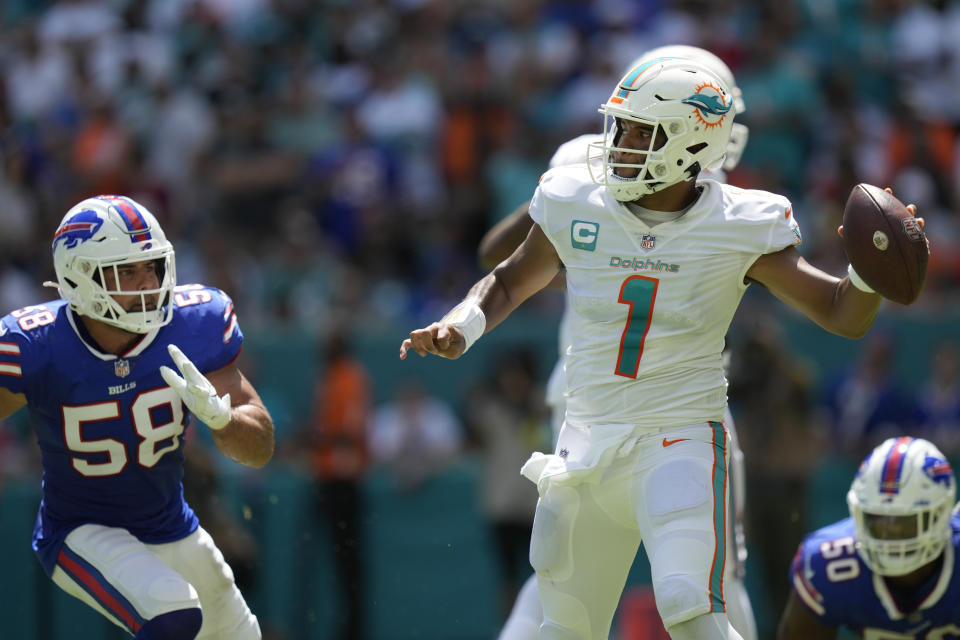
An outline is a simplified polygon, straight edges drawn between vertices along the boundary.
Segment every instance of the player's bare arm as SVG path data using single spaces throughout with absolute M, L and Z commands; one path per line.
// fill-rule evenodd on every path
M 859 338 L 866 334 L 875 319 L 882 298 L 878 294 L 865 292 L 858 289 L 845 277 L 841 279 L 826 273 L 806 261 L 793 246 L 759 257 L 747 272 L 747 277 L 765 286 L 776 297 L 802 312 L 819 325 L 830 332 L 849 338 Z
M 538 225 L 533 225 L 524 241 L 509 258 L 501 263 L 490 273 L 473 286 L 461 305 L 477 305 L 485 318 L 484 334 L 503 321 L 515 308 L 532 295 L 547 286 L 560 272 L 562 264 L 554 247 Z M 404 360 L 411 349 L 424 357 L 429 353 L 451 359 L 458 358 L 466 349 L 466 341 L 462 332 L 453 325 L 453 320 L 448 319 L 411 332 L 401 345 L 400 358 Z
M 780 621 L 776 640 L 834 640 L 837 636 L 837 629 L 826 626 L 800 602 L 795 592 L 791 592 L 788 602 Z
M 826 273 L 806 261 L 793 246 L 758 258 L 747 273 L 747 277 L 766 286 L 775 296 L 799 310 L 828 331 L 849 338 L 859 338 L 864 336 L 874 322 L 882 298 L 878 294 L 864 291 L 854 285 L 849 276 L 837 278 Z M 907 206 L 908 211 L 916 217 L 917 207 L 912 204 Z M 923 218 L 918 218 L 919 225 L 924 226 Z M 837 231 L 843 237 L 843 226 Z
M 21 408 L 27 405 L 27 401 L 25 395 L 21 393 L 14 393 L 3 387 L 0 387 L 0 421 L 13 414 Z
M 227 366 L 211 373 L 207 377 L 221 397 L 228 393 L 231 399 L 230 422 L 221 430 L 211 430 L 216 447 L 226 456 L 245 465 L 259 468 L 264 466 L 271 459 L 274 449 L 274 426 L 270 415 L 254 387 L 245 377 L 234 362 Z

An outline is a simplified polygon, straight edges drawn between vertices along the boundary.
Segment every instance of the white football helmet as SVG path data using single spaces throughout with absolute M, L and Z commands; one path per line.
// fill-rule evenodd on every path
M 66 213 L 54 235 L 52 249 L 59 293 L 78 313 L 135 333 L 145 333 L 168 324 L 172 317 L 172 293 L 176 283 L 174 250 L 151 211 L 130 198 L 111 195 L 102 195 L 83 200 Z M 128 291 L 107 288 L 105 273 L 112 269 L 112 283 L 120 283 L 118 266 L 156 260 L 159 289 Z M 127 311 L 112 297 L 116 295 L 139 295 L 141 311 Z M 150 309 L 155 298 L 157 302 L 154 309 Z
M 909 437 L 889 438 L 876 448 L 863 460 L 847 496 L 848 506 L 855 525 L 858 552 L 868 567 L 879 575 L 897 576 L 909 573 L 933 561 L 940 555 L 951 536 L 950 518 L 956 495 L 955 479 L 950 464 L 938 448 L 927 440 Z
M 599 108 L 604 117 L 603 140 L 591 144 L 588 154 L 602 158 L 602 163 L 588 164 L 594 182 L 607 186 L 619 201 L 632 201 L 682 181 L 695 178 L 701 169 L 718 169 L 723 161 L 733 122 L 732 94 L 728 84 L 702 64 L 688 59 L 667 57 L 653 59 L 630 70 L 618 84 L 608 101 Z M 621 120 L 629 120 L 653 127 L 654 131 L 648 150 L 618 147 L 621 135 Z M 638 170 L 634 177 L 627 178 L 616 175 L 616 169 L 622 167 Z M 628 163 L 617 157 L 624 153 L 639 155 L 641 161 Z M 665 138 L 666 142 L 657 148 L 657 140 Z
M 634 62 L 630 68 L 634 68 L 653 59 L 664 57 L 677 57 L 689 59 L 700 63 L 720 77 L 731 90 L 733 98 L 734 115 L 739 115 L 745 112 L 746 108 L 741 89 L 737 86 L 734 75 L 726 63 L 713 53 L 703 48 L 687 45 L 667 45 L 650 50 Z M 722 165 L 722 170 L 729 171 L 736 167 L 741 158 L 749 137 L 749 127 L 735 121 L 732 126 L 730 138 L 726 150 L 726 156 Z

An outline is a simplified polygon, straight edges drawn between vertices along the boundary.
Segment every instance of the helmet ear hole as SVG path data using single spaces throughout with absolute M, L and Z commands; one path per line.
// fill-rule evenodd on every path
M 706 142 L 701 142 L 701 143 L 687 147 L 686 151 L 692 155 L 696 155 L 705 148 L 709 146 Z

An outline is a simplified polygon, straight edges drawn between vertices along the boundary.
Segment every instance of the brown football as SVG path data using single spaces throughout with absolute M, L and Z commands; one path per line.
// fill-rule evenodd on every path
M 843 214 L 843 236 L 845 252 L 850 263 L 863 280 L 880 295 L 902 304 L 910 304 L 919 296 L 924 284 L 929 254 L 928 244 L 922 227 L 899 200 L 879 187 L 862 183 L 855 186 L 848 197 Z

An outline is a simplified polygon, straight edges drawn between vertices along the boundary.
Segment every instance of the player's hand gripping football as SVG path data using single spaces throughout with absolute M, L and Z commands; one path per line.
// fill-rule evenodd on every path
M 411 349 L 415 351 L 422 357 L 430 353 L 449 359 L 455 359 L 464 353 L 466 346 L 466 341 L 460 330 L 449 324 L 436 322 L 424 328 L 412 331 L 407 339 L 402 342 L 400 349 L 400 358 L 404 360 Z
M 219 396 L 214 386 L 196 367 L 176 345 L 170 344 L 167 350 L 180 372 L 181 376 L 166 366 L 160 366 L 161 376 L 173 390 L 177 392 L 189 410 L 213 430 L 220 430 L 231 421 L 230 411 L 231 407 L 230 394 Z

